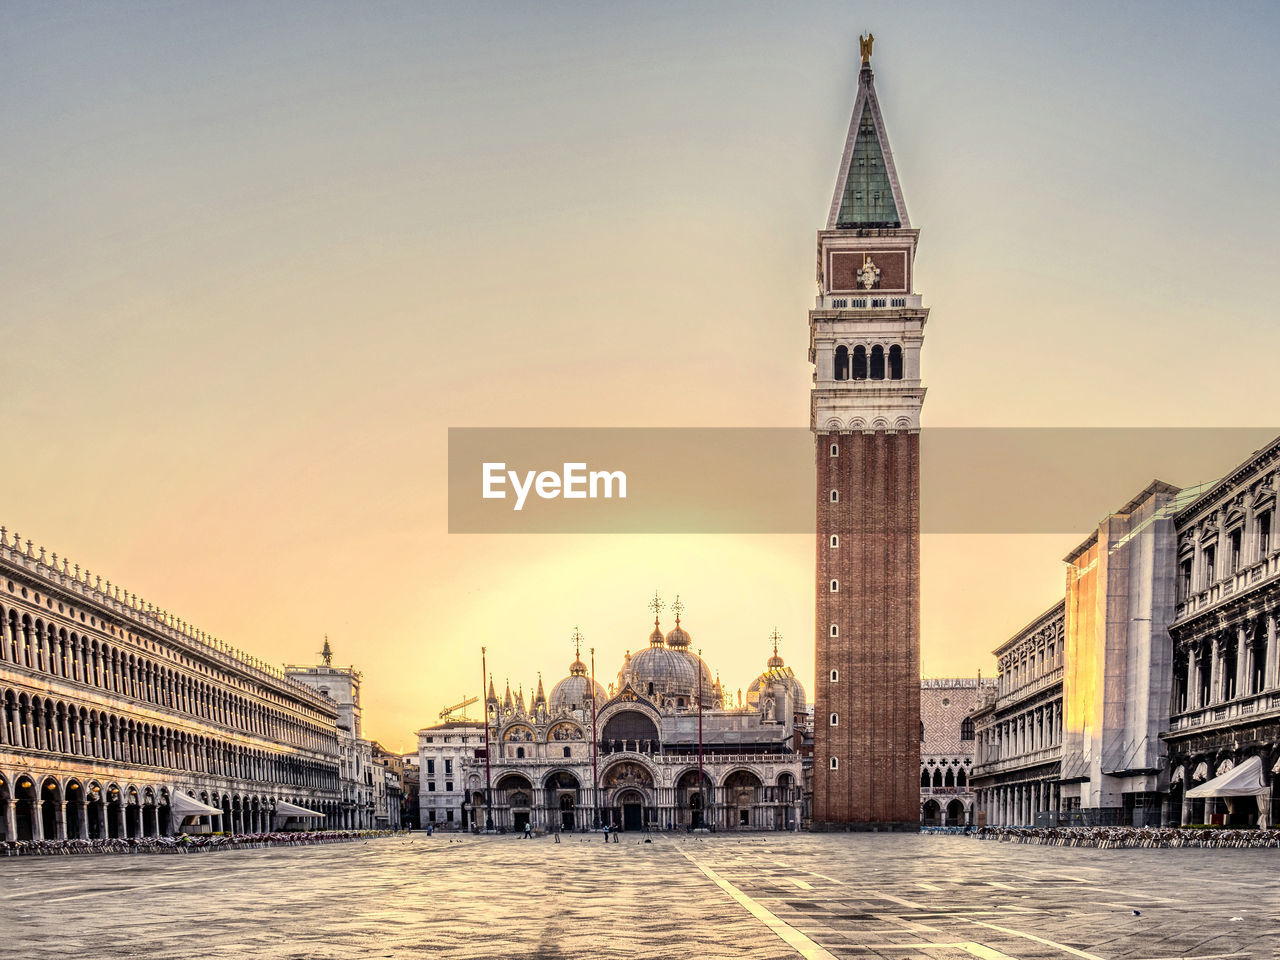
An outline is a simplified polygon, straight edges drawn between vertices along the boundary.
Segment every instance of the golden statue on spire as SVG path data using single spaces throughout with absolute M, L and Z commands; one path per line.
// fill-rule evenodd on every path
M 863 63 L 868 63 L 872 54 L 872 50 L 874 41 L 874 35 L 870 32 L 864 36 L 861 34 L 859 39 L 861 59 Z

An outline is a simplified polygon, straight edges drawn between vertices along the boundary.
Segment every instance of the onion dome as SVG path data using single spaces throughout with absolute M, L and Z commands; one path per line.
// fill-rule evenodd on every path
M 680 626 L 680 616 L 684 609 L 678 594 L 672 608 L 676 611 L 675 625 L 671 631 L 666 635 L 665 642 L 668 647 L 679 650 L 688 649 L 691 643 L 691 636 Z

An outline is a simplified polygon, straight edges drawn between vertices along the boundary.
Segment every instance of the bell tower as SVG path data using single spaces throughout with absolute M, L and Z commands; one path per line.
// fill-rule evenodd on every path
M 817 476 L 815 749 L 813 822 L 816 830 L 915 830 L 919 824 L 920 687 L 919 594 L 919 426 L 924 393 L 919 361 L 927 312 L 913 286 L 913 264 L 919 232 L 911 226 L 876 92 L 870 61 L 873 36 L 861 37 L 862 60 L 854 106 L 827 223 L 817 236 L 817 302 L 809 313 L 810 361 L 816 366 L 810 404 Z

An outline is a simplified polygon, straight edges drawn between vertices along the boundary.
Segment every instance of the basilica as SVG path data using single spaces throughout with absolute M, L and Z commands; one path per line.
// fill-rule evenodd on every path
M 801 736 L 808 722 L 805 688 L 778 654 L 776 632 L 773 655 L 744 696 L 730 697 L 693 647 L 690 633 L 681 625 L 678 599 L 674 627 L 663 634 L 656 597 L 654 627 L 643 650 L 625 654 L 615 680 L 606 688 L 582 659 L 581 637 L 575 633 L 576 655 L 566 675 L 546 693 L 540 678 L 530 704 L 508 684 L 500 698 L 491 678 L 486 699 L 486 721 L 449 721 L 418 733 L 424 821 L 443 828 L 504 830 L 573 831 L 608 825 L 627 830 L 713 829 L 796 829 L 803 815 Z

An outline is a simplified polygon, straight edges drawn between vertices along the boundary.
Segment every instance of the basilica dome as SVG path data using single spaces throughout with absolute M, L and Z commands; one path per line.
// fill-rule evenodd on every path
M 570 666 L 570 675 L 557 683 L 552 689 L 549 699 L 549 710 L 553 714 L 585 709 L 591 695 L 592 681 L 588 674 L 586 666 L 578 657 Z M 607 699 L 607 692 L 598 682 L 594 684 L 596 704 L 603 704 Z
M 778 655 L 776 639 L 773 654 L 767 662 L 767 669 L 752 682 L 748 689 L 747 696 L 748 707 L 758 710 L 762 691 L 768 692 L 780 685 L 786 689 L 792 700 L 792 709 L 796 712 L 804 711 L 806 704 L 806 694 L 803 686 L 790 667 L 785 666 L 783 659 Z
M 688 650 L 690 636 L 680 627 L 678 619 L 676 626 L 664 637 L 656 622 L 648 648 L 628 657 L 619 674 L 619 689 L 629 683 L 635 691 L 643 696 L 684 698 L 690 701 L 698 695 L 700 673 L 704 703 L 713 695 L 713 682 L 709 668 L 699 657 Z

